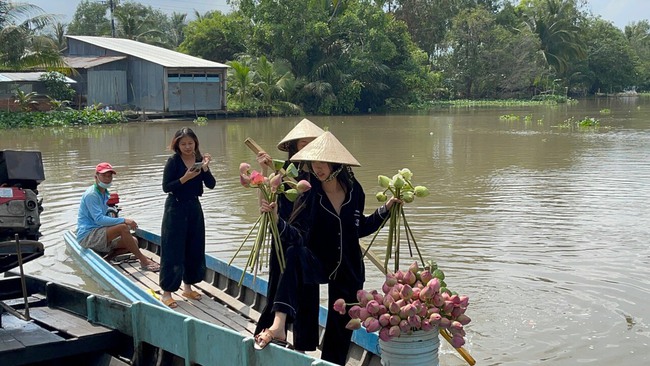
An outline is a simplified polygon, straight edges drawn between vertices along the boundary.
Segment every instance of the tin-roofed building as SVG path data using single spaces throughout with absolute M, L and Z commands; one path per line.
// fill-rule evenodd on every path
M 99 103 L 110 106 L 117 106 L 146 111 L 167 112 L 217 111 L 226 109 L 226 81 L 227 65 L 203 59 L 155 46 L 127 39 L 86 36 L 67 36 L 68 42 L 67 55 L 64 59 L 69 66 L 77 71 L 77 75 L 72 76 L 77 80 L 76 88 L 78 93 L 84 96 L 88 104 Z

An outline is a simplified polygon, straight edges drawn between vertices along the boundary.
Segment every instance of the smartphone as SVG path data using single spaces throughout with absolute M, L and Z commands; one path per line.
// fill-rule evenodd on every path
M 203 163 L 201 162 L 195 162 L 193 166 L 189 169 L 192 172 L 199 171 L 202 167 Z

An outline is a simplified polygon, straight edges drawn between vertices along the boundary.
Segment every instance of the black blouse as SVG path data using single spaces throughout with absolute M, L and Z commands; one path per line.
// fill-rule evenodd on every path
M 282 240 L 289 240 L 293 243 L 304 243 L 320 262 L 324 273 L 328 281 L 341 281 L 348 282 L 352 285 L 362 285 L 365 280 L 365 269 L 359 242 L 359 238 L 372 234 L 379 228 L 387 215 L 386 210 L 381 207 L 368 216 L 363 215 L 365 203 L 365 195 L 361 186 L 354 178 L 353 183 L 341 207 L 340 214 L 337 214 L 319 182 L 314 182 L 306 198 L 306 207 L 291 224 L 281 219 L 278 225 L 282 235 Z
M 210 170 L 204 171 L 202 169 L 199 175 L 191 179 L 184 184 L 180 183 L 180 178 L 184 175 L 187 169 L 180 154 L 176 153 L 169 157 L 164 169 L 162 187 L 164 192 L 172 194 L 180 200 L 186 200 L 203 195 L 203 184 L 212 190 L 216 185 L 216 181 Z

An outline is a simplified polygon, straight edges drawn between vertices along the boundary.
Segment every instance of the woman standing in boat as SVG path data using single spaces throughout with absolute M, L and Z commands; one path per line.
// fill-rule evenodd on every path
M 172 297 L 172 293 L 180 288 L 181 280 L 184 284 L 183 297 L 195 300 L 201 300 L 201 294 L 193 289 L 191 285 L 202 281 L 205 275 L 205 225 L 203 211 L 198 197 L 202 196 L 204 184 L 207 188 L 213 189 L 217 183 L 209 168 L 211 160 L 210 154 L 200 154 L 198 136 L 189 128 L 185 127 L 176 132 L 169 147 L 174 153 L 167 161 L 164 169 L 162 187 L 164 192 L 168 194 L 165 204 L 161 232 L 161 267 L 159 281 L 160 286 L 163 292 L 161 299 L 163 303 L 171 308 L 177 307 L 177 303 Z
M 318 333 L 306 331 L 318 326 L 318 308 L 310 307 L 304 307 L 298 305 L 301 310 L 297 316 L 293 319 L 294 349 L 300 351 L 314 351 L 318 345 Z M 322 129 L 307 119 L 303 119 L 278 143 L 277 148 L 282 151 L 287 152 L 289 159 L 315 138 L 324 133 Z M 267 297 L 268 301 L 259 318 L 254 334 L 258 334 L 273 324 L 274 314 L 272 300 L 276 295 L 281 273 L 276 253 L 272 249 L 269 270 Z M 288 220 L 293 208 L 293 202 L 289 201 L 283 194 L 278 196 L 278 216 L 284 220 Z M 262 167 L 264 176 L 268 176 L 266 170 L 273 167 L 272 159 L 265 151 L 258 152 L 257 161 Z M 319 289 L 317 284 L 301 288 L 301 292 L 313 292 L 318 296 Z M 308 171 L 299 167 L 299 175 L 296 180 L 310 180 Z M 282 241 L 283 251 L 286 251 L 289 245 L 286 241 Z M 290 163 L 288 159 L 284 166 L 285 169 Z M 283 336 L 286 340 L 286 331 Z
M 278 227 L 283 241 L 287 241 L 294 246 L 287 251 L 287 266 L 281 278 L 273 306 L 274 314 L 273 324 L 255 337 L 257 347 L 262 348 L 274 340 L 283 340 L 286 318 L 295 316 L 298 301 L 318 310 L 319 302 L 318 295 L 296 291 L 296 286 L 300 286 L 300 281 L 315 282 L 322 281 L 328 283 L 328 309 L 332 309 L 335 300 L 341 298 L 349 302 L 356 302 L 356 292 L 364 286 L 365 271 L 359 239 L 376 231 L 387 216 L 391 206 L 399 201 L 394 197 L 369 216 L 364 216 L 365 195 L 361 186 L 352 173 L 350 166 L 360 166 L 358 162 L 330 132 L 325 132 L 292 157 L 292 161 L 307 161 L 311 174 L 317 178 L 312 180 L 312 189 L 305 193 L 294 205 L 294 210 L 289 221 L 279 218 Z M 350 319 L 347 313 L 342 315 L 335 311 L 328 311 L 328 315 L 322 349 L 321 359 L 344 366 L 351 340 L 352 331 L 344 328 Z M 276 203 L 261 202 L 261 212 L 277 211 Z M 318 326 L 310 332 L 318 334 Z M 314 256 L 305 258 L 305 254 Z

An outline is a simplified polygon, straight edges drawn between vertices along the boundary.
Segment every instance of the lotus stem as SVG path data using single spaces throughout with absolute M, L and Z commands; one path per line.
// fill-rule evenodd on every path
M 239 253 L 254 230 L 257 227 L 261 220 L 261 214 L 260 216 L 254 224 L 252 228 L 251 228 L 239 247 L 231 259 L 228 264 L 231 265 L 234 259 Z
M 424 261 L 421 253 L 417 244 L 414 236 L 409 224 L 408 223 L 405 215 L 403 211 L 402 212 L 402 216 L 407 233 L 407 237 L 408 239 L 409 234 L 412 239 L 416 250 L 422 264 L 424 265 Z M 413 256 L 412 253 L 411 251 L 411 256 Z M 409 244 L 409 248 L 410 250 L 410 246 Z

